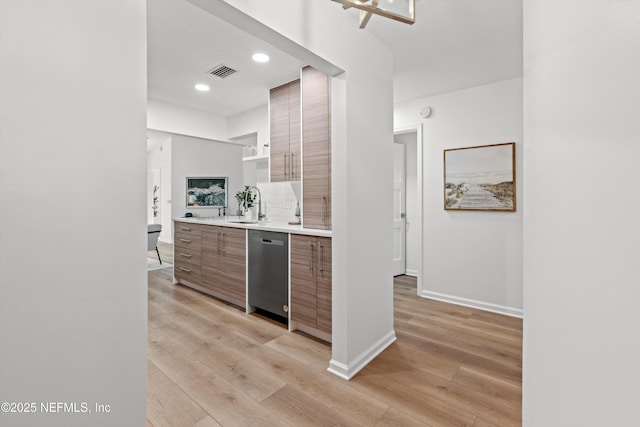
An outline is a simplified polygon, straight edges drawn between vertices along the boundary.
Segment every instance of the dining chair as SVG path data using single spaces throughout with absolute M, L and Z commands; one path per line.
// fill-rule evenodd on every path
M 162 224 L 148 224 L 148 251 L 156 250 L 160 264 L 163 264 L 157 246 L 158 241 L 162 228 Z

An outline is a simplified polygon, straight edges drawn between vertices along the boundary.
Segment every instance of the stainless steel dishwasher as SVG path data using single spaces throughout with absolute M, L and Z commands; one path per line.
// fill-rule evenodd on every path
M 288 301 L 288 234 L 280 232 L 264 231 L 249 229 L 248 234 L 248 301 L 249 305 L 277 316 L 279 321 L 287 323 Z

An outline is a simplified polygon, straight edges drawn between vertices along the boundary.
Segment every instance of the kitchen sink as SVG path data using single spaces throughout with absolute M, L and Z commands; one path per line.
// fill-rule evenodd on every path
M 236 220 L 232 221 L 228 221 L 229 223 L 246 224 L 257 224 L 258 222 L 259 221 L 249 220 Z

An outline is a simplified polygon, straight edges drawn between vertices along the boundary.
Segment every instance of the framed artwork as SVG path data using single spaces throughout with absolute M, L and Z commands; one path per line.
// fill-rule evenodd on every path
M 510 211 L 516 211 L 516 205 L 515 142 L 509 143 L 444 150 L 444 210 Z
M 186 208 L 219 208 L 227 206 L 227 177 L 186 177 Z

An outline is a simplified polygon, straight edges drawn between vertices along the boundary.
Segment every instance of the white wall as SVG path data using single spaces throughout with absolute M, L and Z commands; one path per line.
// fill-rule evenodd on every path
M 227 125 L 228 139 L 243 136 L 255 132 L 257 135 L 257 155 L 269 153 L 263 151 L 265 144 L 269 144 L 270 139 L 269 130 L 269 116 L 268 105 L 265 105 L 243 113 L 232 116 L 227 119 Z
M 496 83 L 422 99 L 396 105 L 394 119 L 396 128 L 414 124 L 420 120 L 419 112 L 425 106 L 432 106 L 433 114 L 423 121 L 423 209 L 424 215 L 423 238 L 423 296 L 500 312 L 512 315 L 522 315 L 522 221 L 523 203 L 521 197 L 517 197 L 517 211 L 513 213 L 497 212 L 457 212 L 443 210 L 443 149 L 510 142 L 516 142 L 516 193 L 522 194 L 523 183 L 522 164 L 523 139 L 522 120 L 522 78 L 517 78 Z
M 392 73 L 393 59 L 389 50 L 368 32 L 359 29 L 355 17 L 335 2 L 310 0 L 283 0 L 276 3 L 252 0 L 227 0 L 231 4 L 279 33 L 270 32 L 244 19 L 243 26 L 271 42 L 289 48 L 289 52 L 317 66 L 318 55 L 345 71 L 342 82 L 332 81 L 334 86 L 341 86 L 340 107 L 332 111 L 334 128 L 332 144 L 333 216 L 333 352 L 330 370 L 337 375 L 352 377 L 373 357 L 395 339 L 393 328 L 393 294 L 391 268 L 392 250 L 392 161 L 393 124 L 392 91 Z M 203 0 L 189 0 L 227 19 L 243 20 L 222 6 Z M 282 41 L 281 34 L 294 42 L 296 47 Z M 380 209 L 366 209 L 373 204 L 379 205 Z M 337 96 L 335 87 L 331 95 Z
M 417 132 L 408 132 L 394 136 L 394 141 L 405 145 L 405 175 L 406 195 L 405 193 L 406 204 L 405 208 L 406 212 L 406 274 L 417 276 L 419 269 L 419 249 L 420 239 L 418 223 L 417 188 Z
M 194 216 L 199 217 L 218 216 L 218 209 L 208 208 L 186 208 L 186 177 L 228 177 L 228 208 L 227 213 L 233 214 L 237 208 L 235 193 L 242 188 L 242 146 L 178 135 L 172 135 L 172 172 L 171 177 L 172 185 L 172 218 L 181 217 L 187 212 L 191 212 Z
M 640 193 L 636 190 L 640 136 L 640 2 L 603 0 L 581 1 L 556 0 L 550 1 L 524 0 L 524 117 L 526 145 L 525 153 L 524 290 L 523 424 L 528 427 L 547 426 L 628 426 L 637 424 L 637 407 L 640 400 L 640 341 L 638 337 L 640 289 L 638 278 Z
M 172 183 L 172 154 L 172 136 L 167 133 L 164 137 L 160 138 L 158 142 L 147 154 L 147 167 L 149 171 L 156 169 L 160 170 L 159 211 L 160 222 L 162 229 L 160 236 L 160 240 L 164 242 L 172 242 Z
M 48 1 L 4 1 L 0 2 L 0 378 L 0 402 L 37 402 L 37 412 L 32 414 L 0 413 L 0 425 L 7 426 L 140 426 L 145 424 L 146 339 L 147 299 L 146 274 L 146 16 L 144 0 L 93 1 L 70 0 Z M 110 413 L 42 412 L 40 402 L 84 403 L 110 405 Z
M 156 99 L 149 98 L 147 104 L 147 127 L 154 130 L 207 139 L 222 141 L 226 141 L 228 136 L 226 119 L 207 112 L 170 103 Z
M 269 144 L 270 140 L 269 129 L 269 112 L 268 104 L 227 118 L 227 130 L 229 139 L 239 143 L 244 143 L 248 142 L 256 148 L 255 154 L 247 154 L 248 150 L 244 151 L 246 156 L 256 155 L 260 156 L 269 154 L 269 148 L 264 146 Z M 246 185 L 255 185 L 259 183 L 263 185 L 269 181 L 269 165 L 267 160 L 261 160 L 259 161 L 244 162 L 243 167 L 243 180 Z

